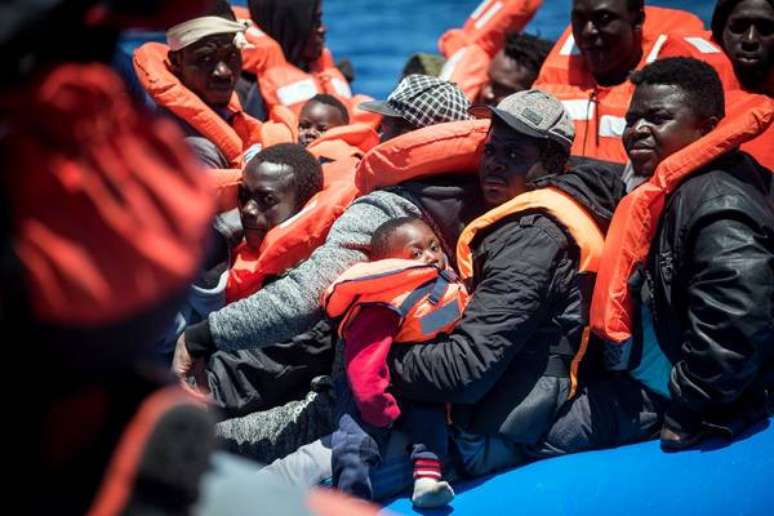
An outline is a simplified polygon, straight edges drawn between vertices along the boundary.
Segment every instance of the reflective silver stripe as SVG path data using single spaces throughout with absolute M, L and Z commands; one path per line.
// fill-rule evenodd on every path
M 503 7 L 503 2 L 498 1 L 485 13 L 476 21 L 474 25 L 476 29 L 480 29 L 488 23 Z
M 594 114 L 595 104 L 587 99 L 577 99 L 575 100 L 561 100 L 562 104 L 572 120 L 588 120 L 592 118 Z
M 620 138 L 623 134 L 626 124 L 625 118 L 609 115 L 603 115 L 600 119 L 598 132 L 600 136 L 607 137 L 615 137 Z
M 688 43 L 695 47 L 699 52 L 707 54 L 714 53 L 721 53 L 720 49 L 707 40 L 703 38 L 699 37 L 685 37 L 684 40 Z
M 284 228 L 291 226 L 296 221 L 310 211 L 316 208 L 318 199 L 315 197 L 304 206 L 304 208 L 295 215 L 278 225 L 277 227 Z
M 577 55 L 580 53 L 578 48 L 575 44 L 574 36 L 571 34 L 569 34 L 568 37 L 560 50 L 559 54 L 567 56 L 570 55 Z
M 647 63 L 652 63 L 657 59 L 662 47 L 667 42 L 668 36 L 664 34 L 660 34 L 657 39 L 646 60 Z
M 465 53 L 466 53 L 467 47 L 463 47 L 456 51 L 446 62 L 443 66 L 440 74 L 439 75 L 439 79 L 447 81 L 450 80 L 457 66 L 462 59 Z
M 486 7 L 489 1 L 490 0 L 483 0 L 476 8 L 470 16 L 471 19 L 477 19 L 481 14 Z
M 281 104 L 286 105 L 290 105 L 310 99 L 319 93 L 315 80 L 311 78 L 309 78 L 278 88 L 277 91 L 277 96 Z
M 257 154 L 262 150 L 262 145 L 259 143 L 255 143 L 248 148 L 243 154 L 243 159 L 244 163 L 248 162 Z
M 331 83 L 337 95 L 346 98 L 352 98 L 352 93 L 348 83 L 336 77 L 331 78 Z

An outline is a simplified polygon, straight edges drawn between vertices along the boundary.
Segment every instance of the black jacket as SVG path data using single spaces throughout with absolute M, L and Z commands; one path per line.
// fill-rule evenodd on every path
M 420 401 L 458 403 L 453 418 L 456 424 L 469 431 L 482 434 L 499 434 L 516 442 L 532 443 L 539 439 L 566 398 L 569 383 L 565 375 L 546 374 L 553 360 L 551 350 L 566 348 L 576 349 L 587 320 L 590 287 L 582 282 L 578 271 L 579 249 L 561 224 L 541 211 L 529 211 L 504 219 L 479 235 L 472 244 L 476 283 L 463 318 L 453 332 L 421 345 L 393 347 L 390 357 L 393 387 L 400 396 Z M 624 186 L 615 172 L 594 167 L 578 167 L 571 172 L 544 180 L 538 186 L 556 185 L 588 208 L 602 229 L 606 229 L 616 205 L 624 193 Z
M 655 331 L 660 345 L 673 366 L 670 382 L 672 401 L 666 415 L 667 424 L 691 433 L 702 425 L 723 428 L 732 435 L 754 420 L 763 417 L 766 390 L 772 391 L 774 371 L 774 210 L 773 174 L 744 153 L 732 152 L 716 160 L 689 178 L 668 199 L 648 258 L 645 279 L 652 296 L 646 298 L 653 314 Z

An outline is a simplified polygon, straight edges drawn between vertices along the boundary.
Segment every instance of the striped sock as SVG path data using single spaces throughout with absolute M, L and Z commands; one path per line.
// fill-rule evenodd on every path
M 431 478 L 437 480 L 441 480 L 441 464 L 440 460 L 434 459 L 418 459 L 414 462 L 413 473 L 413 479 L 422 478 Z

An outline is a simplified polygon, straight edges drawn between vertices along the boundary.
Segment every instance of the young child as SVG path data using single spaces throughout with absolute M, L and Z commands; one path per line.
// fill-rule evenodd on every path
M 338 330 L 344 341 L 347 387 L 337 384 L 337 412 L 338 428 L 333 436 L 333 473 L 336 486 L 345 491 L 367 498 L 373 497 L 368 471 L 380 463 L 381 451 L 395 422 L 408 433 L 412 447 L 411 457 L 414 468 L 413 503 L 419 507 L 437 507 L 448 503 L 455 497 L 451 486 L 441 478 L 441 462 L 446 457 L 448 443 L 446 410 L 444 406 L 397 401 L 388 390 L 390 381 L 386 358 L 392 343 L 426 341 L 452 328 L 460 318 L 467 300 L 467 294 L 450 269 L 437 237 L 428 225 L 419 218 L 404 217 L 388 221 L 374 232 L 371 242 L 371 261 L 355 265 L 339 277 L 324 294 L 323 305 L 329 317 L 343 317 Z
M 317 94 L 308 101 L 303 107 L 299 116 L 299 139 L 298 143 L 306 147 L 326 131 L 332 128 L 349 124 L 350 121 L 348 111 L 344 104 L 334 96 L 326 94 Z

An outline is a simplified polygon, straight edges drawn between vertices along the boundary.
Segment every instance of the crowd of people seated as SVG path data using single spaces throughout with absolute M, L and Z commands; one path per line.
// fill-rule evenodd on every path
M 38 350 L 37 370 L 50 386 L 36 403 L 21 410 L 33 423 L 23 438 L 36 451 L 35 482 L 50 485 L 49 497 L 30 497 L 35 512 L 156 514 L 223 513 L 260 502 L 268 513 L 376 514 L 374 502 L 404 491 L 420 509 L 452 503 L 456 477 L 475 478 L 544 458 L 656 439 L 665 452 L 678 452 L 715 437 L 732 441 L 752 425 L 774 415 L 774 8 L 772 0 L 717 0 L 709 28 L 692 12 L 648 6 L 643 0 L 572 0 L 566 29 L 555 43 L 524 31 L 542 0 L 486 0 L 462 24 L 439 37 L 439 56 L 415 55 L 384 101 L 352 93 L 352 72 L 326 49 L 322 0 L 251 0 L 242 8 L 223 0 L 13 2 L 2 8 L 0 52 L 9 65 L 0 83 L 3 265 L 0 313 L 12 335 L 24 336 L 11 360 Z M 167 43 L 145 42 L 132 55 L 140 96 L 109 65 L 117 36 L 129 27 L 164 30 Z M 405 465 L 405 475 L 376 482 L 386 461 Z M 335 492 L 316 487 L 330 480 Z

